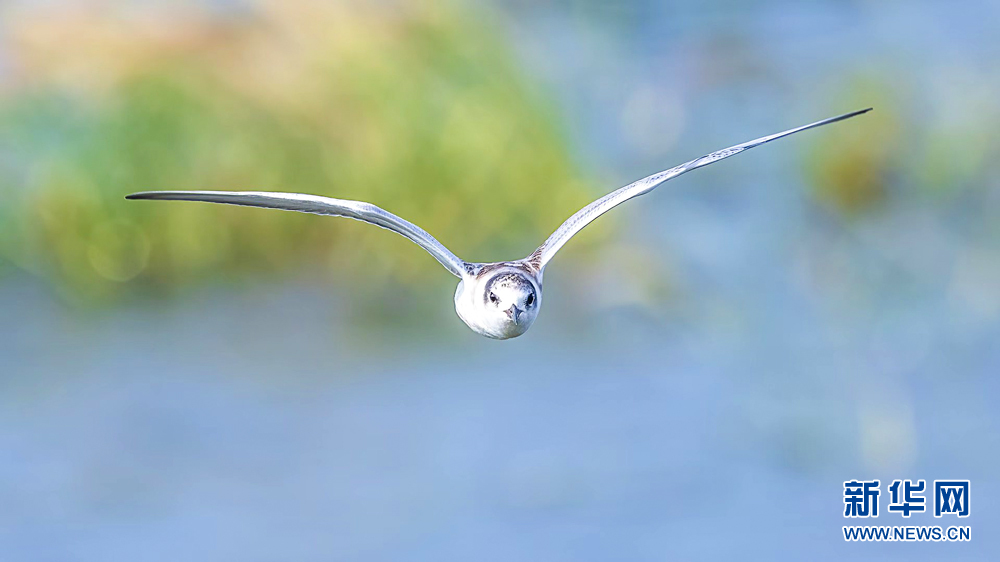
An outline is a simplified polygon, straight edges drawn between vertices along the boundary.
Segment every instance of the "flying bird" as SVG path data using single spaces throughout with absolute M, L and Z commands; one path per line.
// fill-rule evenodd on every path
M 466 262 L 458 257 L 423 229 L 371 203 L 303 194 L 279 192 L 227 191 L 155 191 L 130 194 L 125 199 L 174 200 L 209 202 L 258 207 L 351 218 L 385 228 L 406 237 L 427 251 L 450 272 L 460 279 L 454 298 L 457 315 L 476 333 L 495 339 L 509 339 L 525 333 L 535 321 L 542 303 L 543 271 L 562 246 L 586 226 L 606 212 L 626 201 L 649 192 L 670 179 L 771 141 L 809 129 L 840 121 L 868 112 L 868 108 L 763 137 L 717 151 L 639 180 L 603 196 L 572 215 L 528 257 L 514 261 L 490 263 Z

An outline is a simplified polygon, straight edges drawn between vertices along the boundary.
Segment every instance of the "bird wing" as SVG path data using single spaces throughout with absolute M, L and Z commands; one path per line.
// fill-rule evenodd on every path
M 541 270 L 564 244 L 577 233 L 600 216 L 618 205 L 632 198 L 648 193 L 661 184 L 682 174 L 724 159 L 749 149 L 798 132 L 843 120 L 868 112 L 871 108 L 856 111 L 750 141 L 714 152 L 667 170 L 656 173 L 612 192 L 591 203 L 570 217 L 536 250 L 526 260 Z
M 183 191 L 152 191 L 136 193 L 126 196 L 129 200 L 171 200 L 196 201 L 268 208 L 350 218 L 385 228 L 409 239 L 427 251 L 449 271 L 460 278 L 467 274 L 467 264 L 428 233 L 419 227 L 374 205 L 364 202 L 335 199 L 326 197 L 294 193 L 274 192 Z

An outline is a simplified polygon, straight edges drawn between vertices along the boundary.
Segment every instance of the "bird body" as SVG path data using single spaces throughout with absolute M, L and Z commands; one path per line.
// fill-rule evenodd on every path
M 474 332 L 495 339 L 509 339 L 526 333 L 536 318 L 542 302 L 542 280 L 544 269 L 555 254 L 569 239 L 598 217 L 623 202 L 651 191 L 661 184 L 680 175 L 782 137 L 866 113 L 870 108 L 827 119 L 730 147 L 649 176 L 603 196 L 571 216 L 540 246 L 526 258 L 514 261 L 490 263 L 470 263 L 459 258 L 423 229 L 370 203 L 294 193 L 271 192 L 199 191 L 164 191 L 144 192 L 127 195 L 127 199 L 200 201 L 269 208 L 351 218 L 388 229 L 409 239 L 426 250 L 451 273 L 460 279 L 454 298 L 457 314 Z

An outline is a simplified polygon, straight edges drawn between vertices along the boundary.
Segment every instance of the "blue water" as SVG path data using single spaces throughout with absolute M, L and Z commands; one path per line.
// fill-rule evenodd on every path
M 97 320 L 62 308 L 41 290 L 15 285 L 4 292 L 1 354 L 6 360 L 0 398 L 0 549 L 12 560 L 137 560 L 524 559 L 572 560 L 702 558 L 884 559 L 886 555 L 983 559 L 995 551 L 998 443 L 996 362 L 907 360 L 917 350 L 904 328 L 871 339 L 843 334 L 826 342 L 810 334 L 829 328 L 806 321 L 756 334 L 757 316 L 745 327 L 718 331 L 693 321 L 657 320 L 630 309 L 610 309 L 602 326 L 592 322 L 569 339 L 560 330 L 563 302 L 544 312 L 528 338 L 494 343 L 465 332 L 457 319 L 441 318 L 442 341 L 415 348 L 403 333 L 367 333 L 363 349 L 331 321 L 345 305 L 318 289 L 303 286 L 211 291 L 166 309 L 140 305 Z M 971 478 L 973 543 L 964 544 L 846 545 L 840 536 L 845 478 Z M 907 520 L 883 513 L 878 524 L 942 524 L 926 513 Z

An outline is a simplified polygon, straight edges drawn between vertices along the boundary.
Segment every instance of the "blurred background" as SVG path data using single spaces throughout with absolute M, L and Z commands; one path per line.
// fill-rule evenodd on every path
M 998 559 L 1000 360 L 1000 4 L 984 1 L 704 2 L 183 0 L 3 1 L 0 10 L 0 560 L 393 560 Z M 605 216 L 569 243 L 546 271 L 546 307 L 527 336 L 499 343 L 471 333 L 453 313 L 454 278 L 409 240 L 353 221 L 216 205 L 124 202 L 128 192 L 158 189 L 294 190 L 373 202 L 426 228 L 465 260 L 492 261 L 524 257 L 578 207 L 623 184 L 725 146 L 869 105 L 872 114 L 775 143 L 686 176 Z M 882 479 L 881 525 L 972 525 L 973 542 L 962 544 L 854 544 L 842 539 L 844 480 Z M 886 486 L 896 479 L 972 479 L 970 519 L 888 515 Z

